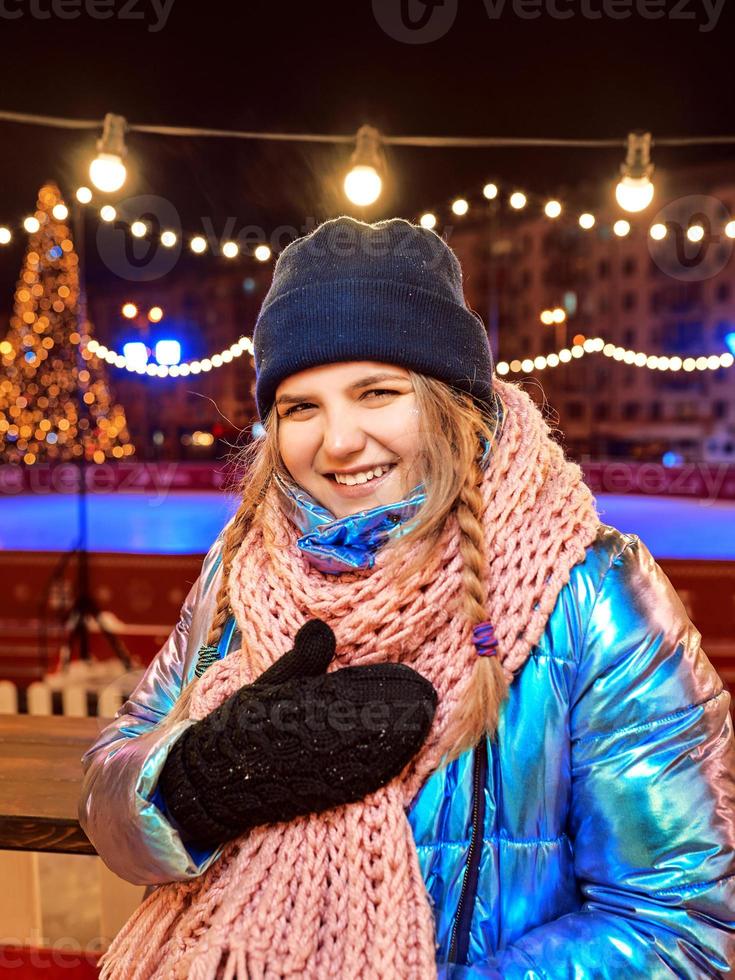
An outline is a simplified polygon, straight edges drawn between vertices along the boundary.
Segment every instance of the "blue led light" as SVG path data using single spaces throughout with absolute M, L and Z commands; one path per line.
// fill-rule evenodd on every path
M 155 346 L 155 351 L 156 359 L 160 365 L 170 366 L 179 364 L 181 360 L 181 346 L 179 341 L 171 339 L 164 339 L 157 342 Z
M 134 368 L 145 367 L 148 361 L 148 350 L 145 344 L 138 341 L 128 342 L 123 345 L 123 354 L 126 359 Z

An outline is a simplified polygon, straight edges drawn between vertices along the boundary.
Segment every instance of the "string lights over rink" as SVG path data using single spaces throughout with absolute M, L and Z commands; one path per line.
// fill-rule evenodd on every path
M 606 342 L 601 338 L 588 338 L 583 342 L 547 355 L 520 360 L 500 361 L 496 367 L 497 375 L 527 374 L 571 363 L 591 353 L 601 353 L 605 356 L 629 365 L 662 371 L 711 371 L 732 367 L 735 360 L 732 354 L 727 352 L 717 355 L 684 358 L 652 355 L 627 349 Z M 113 366 L 143 376 L 155 378 L 173 378 L 206 373 L 230 363 L 247 351 L 251 356 L 254 352 L 251 339 L 243 336 L 227 349 L 203 359 L 190 361 L 175 365 L 145 364 L 89 339 L 83 343 L 84 350 Z
M 242 337 L 228 348 L 205 358 L 171 365 L 149 363 L 143 364 L 140 359 L 131 358 L 105 346 L 90 337 L 83 342 L 83 350 L 113 366 L 140 375 L 158 378 L 169 378 L 184 377 L 206 373 L 230 363 L 246 352 L 254 354 L 251 338 Z
M 543 356 L 499 362 L 496 367 L 497 373 L 502 376 L 521 373 L 525 374 L 570 363 L 591 353 L 600 353 L 609 358 L 630 365 L 653 370 L 678 372 L 711 371 L 732 367 L 735 359 L 731 353 L 727 352 L 717 355 L 684 358 L 653 355 L 628 349 L 609 343 L 598 337 L 585 339 L 583 343 Z
M 171 138 L 206 138 L 331 144 L 353 148 L 345 169 L 343 185 L 345 199 L 361 207 L 377 202 L 389 173 L 384 147 L 397 147 L 498 149 L 503 148 L 525 148 L 606 149 L 624 154 L 618 168 L 615 200 L 622 210 L 634 215 L 646 210 L 655 198 L 654 167 L 651 158 L 654 147 L 698 147 L 735 144 L 735 136 L 655 137 L 643 130 L 630 131 L 626 138 L 598 139 L 514 137 L 474 137 L 397 135 L 385 133 L 365 124 L 352 134 L 283 133 L 129 123 L 124 117 L 109 112 L 101 121 L 36 115 L 0 110 L 0 120 L 68 130 L 98 131 L 95 156 L 90 155 L 89 175 L 93 186 L 103 194 L 117 193 L 127 180 L 127 134 L 154 134 Z M 537 206 L 545 217 L 552 221 L 569 214 L 585 232 L 597 227 L 597 217 L 589 211 L 573 215 L 563 202 L 527 193 L 512 185 L 502 196 L 497 183 L 489 182 L 482 187 L 486 201 L 500 200 L 516 213 L 534 211 Z M 272 258 L 272 249 L 263 242 L 251 253 L 240 248 L 238 242 L 228 241 L 216 245 L 217 253 L 231 260 L 247 254 L 264 263 Z M 461 218 L 476 211 L 477 205 L 460 196 L 445 205 L 454 217 Z M 416 219 L 426 228 L 436 228 L 442 220 L 443 207 L 425 211 Z M 200 233 L 186 235 L 188 247 L 194 254 L 204 255 L 211 246 Z M 151 230 L 138 218 L 126 224 L 131 235 L 138 238 L 146 237 Z M 702 242 L 708 230 L 695 221 L 685 234 L 692 243 Z M 611 225 L 615 236 L 626 237 L 632 230 L 630 222 L 621 217 Z M 162 246 L 170 249 L 178 243 L 177 233 L 164 229 L 159 239 Z M 665 238 L 669 229 L 659 222 L 646 229 L 654 241 Z M 102 221 L 116 221 L 116 209 L 108 202 L 98 212 Z M 0 226 L 0 246 L 11 242 L 14 233 L 7 224 Z M 82 204 L 90 204 L 94 193 L 87 187 L 79 187 L 77 197 Z M 730 220 L 722 229 L 727 237 L 735 239 L 735 220 Z M 32 233 L 33 216 L 20 225 Z

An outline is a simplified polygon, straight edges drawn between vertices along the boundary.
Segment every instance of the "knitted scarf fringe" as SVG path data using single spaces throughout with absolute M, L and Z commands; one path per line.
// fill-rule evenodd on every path
M 101 980 L 124 978 L 292 978 L 356 980 L 429 980 L 436 977 L 434 920 L 406 810 L 425 781 L 442 763 L 449 723 L 468 682 L 476 655 L 469 625 L 462 614 L 462 565 L 458 521 L 451 514 L 430 563 L 398 590 L 389 546 L 379 550 L 373 569 L 330 576 L 315 569 L 297 547 L 298 530 L 284 517 L 271 487 L 233 562 L 229 583 L 229 600 L 242 636 L 242 649 L 209 668 L 197 684 L 190 705 L 190 717 L 203 718 L 241 685 L 251 682 L 292 646 L 295 633 L 306 620 L 317 616 L 330 624 L 337 638 L 337 655 L 329 669 L 385 661 L 406 662 L 430 680 L 440 696 L 434 722 L 422 750 L 394 781 L 360 802 L 283 823 L 260 826 L 225 846 L 219 858 L 195 880 L 159 886 L 130 918 L 103 957 Z M 499 642 L 498 654 L 509 681 L 523 667 L 533 646 L 538 643 L 558 595 L 596 537 L 600 521 L 578 465 L 566 459 L 531 397 L 517 386 L 495 379 L 493 383 L 506 408 L 506 422 L 481 486 L 487 555 L 486 610 Z

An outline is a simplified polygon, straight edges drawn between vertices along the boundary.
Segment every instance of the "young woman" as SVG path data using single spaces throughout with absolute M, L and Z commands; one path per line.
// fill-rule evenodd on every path
M 565 458 L 537 407 L 521 388 L 495 378 L 484 326 L 463 302 L 460 263 L 439 235 L 400 219 L 368 224 L 341 216 L 288 246 L 280 256 L 255 329 L 256 395 L 265 433 L 249 447 L 239 509 L 213 545 L 173 632 L 133 695 L 87 753 L 79 820 L 108 866 L 131 882 L 157 885 L 113 942 L 103 961 L 103 977 L 514 978 L 735 977 L 735 747 L 726 692 L 675 592 L 641 540 L 601 523 L 578 466 Z

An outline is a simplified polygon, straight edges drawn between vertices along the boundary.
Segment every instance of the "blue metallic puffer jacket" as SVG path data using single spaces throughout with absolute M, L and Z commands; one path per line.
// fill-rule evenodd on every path
M 528 980 L 735 977 L 735 744 L 728 710 L 730 697 L 700 646 L 700 637 L 668 580 L 638 537 L 601 524 L 598 537 L 559 595 L 542 637 L 515 678 L 502 711 L 496 740 L 487 740 L 429 777 L 407 811 L 435 918 L 439 977 L 461 980 L 502 977 Z M 130 699 L 83 757 L 85 775 L 79 809 L 80 823 L 109 868 L 131 882 L 146 884 L 192 879 L 214 862 L 222 850 L 200 851 L 182 842 L 155 787 L 168 751 L 192 720 L 180 720 L 164 733 L 157 729 L 195 669 L 213 612 L 220 580 L 221 534 L 205 559 L 200 576 L 184 602 L 180 620 Z M 301 539 L 317 561 L 328 552 L 350 565 L 349 534 Z M 373 511 L 351 525 L 351 533 L 377 547 L 382 533 Z M 231 617 L 220 641 L 220 657 L 239 648 L 239 634 Z M 314 529 L 318 511 L 301 508 L 304 530 Z

